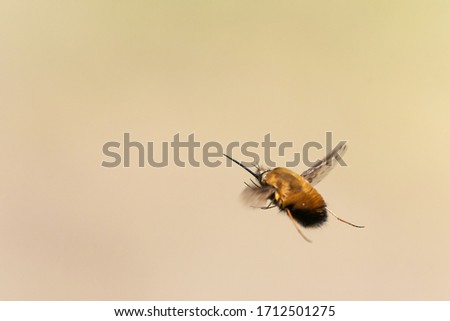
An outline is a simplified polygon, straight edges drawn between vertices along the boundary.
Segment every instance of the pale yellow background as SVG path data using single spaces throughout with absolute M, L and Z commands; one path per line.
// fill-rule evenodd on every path
M 2 1 L 0 5 L 0 299 L 195 300 L 450 300 L 450 153 L 449 149 L 450 91 L 450 1 L 340 1 Z M 199 142 L 261 141 L 267 132 L 278 142 L 291 141 L 299 148 L 309 141 L 325 142 L 325 131 L 333 131 L 335 142 L 349 140 L 349 149 L 345 159 L 349 166 L 337 168 L 317 187 L 335 212 L 350 221 L 366 225 L 366 230 L 355 229 L 332 219 L 321 229 L 304 231 L 314 242 L 308 245 L 297 233 L 287 217 L 274 210 L 260 211 L 245 207 L 238 197 L 249 175 L 237 167 L 199 168 L 187 167 L 139 168 L 135 158 L 132 168 L 101 168 L 103 143 L 113 140 L 121 142 L 124 131 L 140 142 L 154 141 L 157 147 L 179 133 L 184 140 L 192 132 Z

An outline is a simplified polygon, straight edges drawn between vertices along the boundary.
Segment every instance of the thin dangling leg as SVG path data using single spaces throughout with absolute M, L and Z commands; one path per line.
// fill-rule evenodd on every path
M 264 210 L 271 209 L 277 207 L 277 205 L 273 205 L 271 206 L 260 207 L 256 206 L 250 206 L 250 207 Z
M 260 209 L 264 210 L 271 209 L 277 207 L 276 205 L 272 205 L 272 206 L 261 207 L 253 206 L 250 207 Z
M 311 239 L 310 241 L 302 232 L 298 226 L 297 222 L 295 220 L 290 212 L 289 208 L 288 210 L 287 208 L 286 211 L 289 217 L 294 225 L 296 229 L 299 233 L 307 242 L 311 243 Z
M 267 209 L 271 209 L 277 207 L 277 205 L 273 204 L 272 206 L 271 203 L 269 205 L 265 207 L 261 207 L 260 209 L 266 210 Z
M 357 228 L 364 228 L 364 226 L 356 225 L 347 221 L 344 220 L 339 217 L 332 211 L 328 208 L 327 207 L 327 211 L 333 215 L 334 217 L 340 221 Z
M 274 204 L 273 205 L 273 200 L 271 200 L 271 202 L 266 206 L 262 207 L 252 206 L 253 208 L 264 209 L 262 210 L 270 209 L 278 206 Z
M 261 207 L 261 209 L 268 209 L 273 208 L 278 206 L 273 203 L 273 199 L 272 199 L 269 204 L 265 207 Z

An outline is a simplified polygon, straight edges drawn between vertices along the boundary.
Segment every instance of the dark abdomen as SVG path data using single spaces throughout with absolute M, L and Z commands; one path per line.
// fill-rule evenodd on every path
M 321 208 L 313 209 L 307 209 L 303 208 L 299 209 L 292 206 L 286 208 L 289 209 L 294 219 L 301 225 L 305 227 L 318 227 L 325 223 L 327 219 L 327 211 L 325 207 Z

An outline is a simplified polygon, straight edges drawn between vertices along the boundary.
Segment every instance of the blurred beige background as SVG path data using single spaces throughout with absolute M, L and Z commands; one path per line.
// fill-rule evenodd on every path
M 450 300 L 450 170 L 449 131 L 450 109 L 450 5 L 449 1 L 354 1 L 240 1 L 132 1 L 32 2 L 2 1 L 0 5 L 0 169 L 0 299 L 67 300 Z M 367 227 L 360 231 L 332 219 L 319 230 L 303 230 L 314 242 L 308 245 L 297 233 L 287 217 L 275 211 L 257 211 L 242 205 L 239 195 L 249 175 L 237 167 L 185 167 L 139 168 L 136 160 L 130 168 L 102 168 L 102 145 L 109 140 L 122 142 L 124 131 L 140 142 L 154 141 L 156 148 L 179 132 L 183 140 L 193 132 L 199 142 L 261 141 L 269 131 L 276 142 L 291 141 L 299 148 L 311 140 L 325 144 L 325 131 L 332 131 L 336 142 L 348 139 L 347 166 L 338 168 L 316 187 L 339 216 Z

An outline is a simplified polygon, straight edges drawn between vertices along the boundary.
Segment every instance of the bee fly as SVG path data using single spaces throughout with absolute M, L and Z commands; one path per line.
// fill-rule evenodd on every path
M 302 232 L 298 225 L 308 228 L 320 226 L 326 222 L 328 213 L 330 213 L 340 221 L 352 226 L 359 228 L 363 228 L 364 226 L 355 225 L 340 218 L 330 210 L 322 197 L 313 186 L 320 182 L 332 169 L 335 166 L 337 158 L 343 155 L 347 148 L 346 143 L 341 143 L 322 159 L 316 162 L 308 169 L 300 175 L 286 168 L 279 167 L 272 169 L 264 169 L 258 166 L 255 172 L 229 156 L 224 154 L 229 159 L 245 169 L 257 180 L 257 182 L 251 181 L 253 185 L 245 183 L 246 187 L 243 192 L 244 199 L 254 207 L 262 209 L 268 209 L 278 207 L 281 211 L 285 211 L 299 233 L 306 241 L 311 242 Z M 267 201 L 270 201 L 267 206 Z

